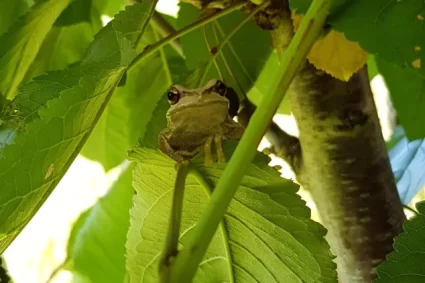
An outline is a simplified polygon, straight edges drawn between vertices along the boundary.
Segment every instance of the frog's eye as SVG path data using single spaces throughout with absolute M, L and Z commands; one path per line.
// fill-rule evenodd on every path
M 217 81 L 214 87 L 214 91 L 221 95 L 221 96 L 225 96 L 225 95 L 227 91 L 227 87 L 222 81 L 218 80 Z
M 180 93 L 179 91 L 175 89 L 172 89 L 168 92 L 167 97 L 168 95 L 168 100 L 171 105 L 175 104 L 179 101 L 180 97 Z

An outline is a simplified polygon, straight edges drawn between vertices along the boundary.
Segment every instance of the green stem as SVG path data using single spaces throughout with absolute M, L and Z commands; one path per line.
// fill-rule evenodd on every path
M 154 52 L 178 38 L 204 25 L 217 19 L 243 7 L 247 3 L 243 2 L 241 3 L 237 3 L 226 8 L 217 13 L 211 15 L 200 19 L 185 27 L 179 30 L 173 34 L 166 37 L 152 45 L 146 47 L 133 61 L 128 68 L 129 70 L 133 68 L 137 63 L 154 53 Z
M 205 68 L 206 68 L 202 76 L 200 81 L 200 85 L 204 85 L 206 76 L 210 69 L 213 63 L 217 57 L 221 52 L 224 46 L 228 43 L 235 33 L 251 19 L 254 15 L 265 7 L 269 4 L 269 1 L 264 1 L 263 3 L 252 10 L 250 14 L 249 14 L 234 27 L 231 32 L 227 34 L 225 38 L 221 41 L 217 48 L 216 52 L 212 55 L 207 64 Z
M 177 170 L 177 174 L 175 184 L 173 197 L 171 210 L 169 222 L 169 228 L 162 257 L 160 263 L 159 269 L 160 277 L 162 282 L 169 282 L 169 268 L 172 258 L 176 256 L 178 251 L 178 242 L 180 234 L 180 230 L 183 206 L 185 183 L 186 177 L 189 171 L 188 169 L 188 165 L 184 163 L 176 163 Z
M 161 35 L 164 38 L 172 34 L 176 33 L 176 32 L 172 26 L 162 17 L 160 13 L 156 12 L 155 12 L 152 17 L 152 21 L 153 25 L 155 28 Z M 180 41 L 179 43 L 179 39 L 175 39 L 170 42 L 171 47 L 175 50 L 177 54 L 183 58 L 184 58 L 184 55 L 182 47 Z
M 214 188 L 213 187 L 205 178 L 203 174 L 199 171 L 197 167 L 193 166 L 190 168 L 189 175 L 191 176 L 203 187 L 206 189 L 209 194 L 210 198 Z M 229 270 L 233 269 L 232 268 L 233 261 L 232 260 L 232 256 L 230 251 L 229 240 L 226 228 L 224 222 L 225 221 L 221 221 L 219 227 L 222 236 L 222 240 L 225 246 L 225 255 L 227 259 L 227 262 Z M 229 279 L 228 283 L 234 283 L 235 279 L 232 272 L 231 273 L 230 271 L 228 280 Z
M 151 3 L 150 7 L 148 20 L 144 22 L 140 32 L 135 42 L 135 46 L 138 46 L 146 29 L 150 22 L 155 11 L 156 6 L 159 0 L 152 0 Z
M 330 5 L 329 0 L 314 0 L 309 9 L 288 48 L 283 54 L 277 76 L 272 86 L 273 92 L 265 95 L 252 117 L 241 140 L 218 182 L 206 211 L 202 214 L 190 237 L 187 241 L 189 243 L 178 254 L 171 267 L 171 282 L 177 283 L 191 282 L 194 275 L 219 224 L 222 219 L 233 196 L 247 168 L 253 160 L 256 150 L 282 99 L 298 69 L 304 61 L 307 54 L 320 33 L 326 18 Z

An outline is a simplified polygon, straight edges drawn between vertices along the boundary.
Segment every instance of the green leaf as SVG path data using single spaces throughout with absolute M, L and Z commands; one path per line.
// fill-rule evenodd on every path
M 70 65 L 81 61 L 96 32 L 102 27 L 99 19 L 97 23 L 81 23 L 70 26 L 65 26 L 61 27 L 53 26 L 43 43 L 35 59 L 26 74 L 23 82 L 28 82 L 33 78 L 49 71 L 64 69 Z
M 83 22 L 91 22 L 91 16 L 92 0 L 73 0 L 73 2 L 64 10 L 55 23 L 55 26 L 64 26 L 71 25 Z
M 206 76 L 206 80 L 215 79 L 221 79 L 229 86 L 233 87 L 239 94 L 245 94 L 252 87 L 273 49 L 271 36 L 268 32 L 264 31 L 251 21 L 248 21 L 243 27 L 236 32 L 230 41 L 226 44 L 221 53 L 217 58 L 216 62 L 208 72 Z M 208 61 L 211 57 L 210 49 L 214 47 L 241 21 L 247 16 L 238 11 L 223 17 L 218 20 L 206 25 L 202 28 L 191 32 L 185 35 L 180 39 L 186 59 L 186 64 L 189 69 L 197 68 L 200 63 Z M 177 24 L 181 28 L 191 23 L 199 18 L 201 14 L 200 10 L 189 4 L 181 3 Z M 200 83 L 205 85 L 205 81 Z
M 89 139 L 82 150 L 82 154 L 88 158 L 98 161 L 108 170 L 116 166 L 126 159 L 128 150 L 136 145 L 139 137 L 143 136 L 147 125 L 158 102 L 166 93 L 172 83 L 166 59 L 162 50 L 139 63 L 127 73 L 126 85 L 117 88 L 111 100 Z M 156 34 L 150 26 L 143 37 L 141 46 L 145 46 L 159 40 Z
M 114 20 L 99 32 L 88 49 L 82 62 L 66 70 L 54 72 L 36 79 L 25 87 L 16 99 L 16 104 L 21 120 L 27 123 L 25 131 L 19 133 L 15 139 L 14 144 L 5 147 L 0 158 L 0 182 L 2 186 L 0 193 L 0 252 L 2 252 L 31 218 L 48 196 L 65 173 L 81 148 L 97 121 L 125 70 L 136 55 L 134 44 L 148 18 L 148 10 L 151 4 L 147 1 L 146 4 L 134 4 L 116 16 Z
M 326 231 L 322 226 L 310 219 L 310 210 L 296 193 L 299 187 L 291 182 L 280 178 L 279 173 L 268 166 L 269 158 L 259 153 L 243 179 L 225 217 L 224 224 L 217 232 L 210 245 L 200 269 L 193 282 L 232 282 L 232 278 L 237 282 L 336 282 L 336 267 L 328 245 L 324 238 Z M 175 175 L 174 162 L 157 149 L 157 135 L 166 125 L 165 116 L 168 107 L 165 97 L 158 105 L 146 134 L 139 147 L 130 152 L 130 158 L 137 163 L 133 175 L 133 185 L 137 193 L 134 197 L 127 243 L 127 268 L 131 282 L 157 282 L 158 262 L 167 230 Z M 180 243 L 184 247 L 193 227 L 210 200 L 211 190 L 201 185 L 200 181 L 189 174 L 186 185 Z M 193 164 L 212 187 L 216 184 L 226 164 L 216 164 L 210 167 L 204 167 L 202 155 L 193 160 Z M 236 144 L 228 142 L 223 145 L 228 160 Z
M 232 278 L 237 282 L 337 282 L 335 270 L 336 266 L 332 261 L 333 257 L 324 238 L 326 231 L 321 225 L 310 220 L 310 211 L 296 193 L 298 188 L 295 184 L 280 178 L 278 173 L 268 166 L 269 159 L 259 154 L 248 170 L 226 214 L 223 226 L 219 229 L 211 243 L 198 272 L 193 282 L 232 282 Z M 134 180 L 133 184 L 137 192 L 131 212 L 131 224 L 127 245 L 127 267 L 129 271 L 131 282 L 157 282 L 157 266 L 164 244 L 175 176 L 174 163 L 167 157 L 154 149 L 141 147 L 134 150 L 131 156 L 137 163 L 133 176 Z M 201 213 L 206 208 L 212 192 L 193 177 L 189 176 L 186 185 L 180 243 L 183 247 L 187 244 L 186 240 Z M 216 184 L 225 165 L 215 165 L 211 167 L 204 167 L 202 158 L 198 158 L 194 164 L 212 187 Z M 225 152 L 228 159 L 236 144 L 225 144 Z
M 16 22 L 21 15 L 28 9 L 28 5 L 26 1 L 24 0 L 16 0 L 12 1 L 2 0 L 4 1 L 0 1 L 0 11 L 2 11 L 2 13 L 0 17 L 0 35 L 1 35 L 9 29 L 12 24 Z
M 425 202 L 421 202 L 416 204 L 416 207 L 419 214 L 411 219 L 404 223 L 403 228 L 404 232 L 394 238 L 394 251 L 387 255 L 386 261 L 379 265 L 377 269 L 378 278 L 373 283 L 418 283 L 423 282 L 423 278 L 425 277 L 425 223 Z
M 99 11 L 101 15 L 105 14 L 111 17 L 113 16 L 121 10 L 128 2 L 127 0 L 92 0 L 93 2 L 94 7 Z
M 248 99 L 255 105 L 258 106 L 263 96 L 271 91 L 271 86 L 270 79 L 275 75 L 278 70 L 279 66 L 279 58 L 276 52 L 272 52 L 265 65 L 262 71 L 259 75 L 255 83 L 252 87 L 247 94 Z M 290 103 L 289 99 L 289 95 L 285 95 L 278 109 L 277 113 L 282 114 L 290 115 L 291 113 Z
M 16 94 L 18 88 L 32 62 L 36 56 L 41 45 L 54 23 L 63 10 L 68 6 L 71 0 L 58 0 L 56 1 L 42 1 L 34 5 L 28 13 L 20 18 L 20 20 L 14 24 L 8 32 L 0 36 L 0 68 L 0 92 L 2 92 L 9 98 L 13 98 Z
M 425 13 L 422 0 L 399 1 L 387 0 L 377 0 L 373 1 L 365 0 L 360 0 L 356 1 L 351 1 L 351 4 L 329 21 L 335 30 L 345 33 L 347 39 L 359 42 L 362 48 L 369 53 L 377 55 L 382 59 L 396 64 L 402 68 L 410 69 L 414 73 L 425 77 L 425 69 L 422 67 L 425 61 L 425 37 L 422 35 L 425 28 Z
M 367 63 L 367 69 L 370 82 L 375 76 L 379 74 L 379 72 L 377 64 L 375 58 L 375 56 L 371 55 L 369 55 Z
M 67 261 L 71 262 L 69 270 L 78 273 L 88 279 L 93 283 L 116 282 L 123 282 L 125 271 L 125 245 L 127 232 L 130 226 L 129 217 L 129 213 L 132 203 L 133 189 L 131 184 L 132 178 L 132 167 L 128 167 L 122 174 L 107 194 L 103 197 L 91 208 L 82 214 L 72 232 L 73 236 L 68 244 Z
M 425 137 L 425 129 L 423 125 L 425 122 L 425 78 L 421 76 L 416 72 L 408 68 L 402 68 L 389 62 L 380 57 L 375 57 L 380 74 L 384 77 L 387 86 L 389 90 L 393 105 L 396 110 L 400 123 L 403 127 L 409 140 L 421 139 Z

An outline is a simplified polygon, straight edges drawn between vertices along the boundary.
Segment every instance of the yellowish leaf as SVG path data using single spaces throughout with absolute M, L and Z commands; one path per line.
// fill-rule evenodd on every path
M 367 63 L 368 55 L 360 46 L 357 42 L 349 41 L 342 33 L 331 30 L 328 34 L 315 42 L 307 57 L 310 63 L 312 63 L 316 68 L 324 71 L 334 77 L 341 80 L 348 81 L 352 75 Z M 292 14 L 294 28 L 296 31 L 303 16 L 294 14 L 294 11 Z

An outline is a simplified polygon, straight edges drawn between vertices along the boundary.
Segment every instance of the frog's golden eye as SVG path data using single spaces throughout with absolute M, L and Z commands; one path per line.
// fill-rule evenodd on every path
M 177 89 L 173 88 L 168 92 L 168 94 L 167 95 L 169 103 L 172 105 L 176 104 L 180 99 L 181 96 L 180 93 Z
M 218 80 L 217 80 L 216 84 L 214 86 L 214 91 L 218 93 L 219 95 L 224 96 L 225 96 L 225 95 L 227 91 L 227 87 L 222 81 Z

